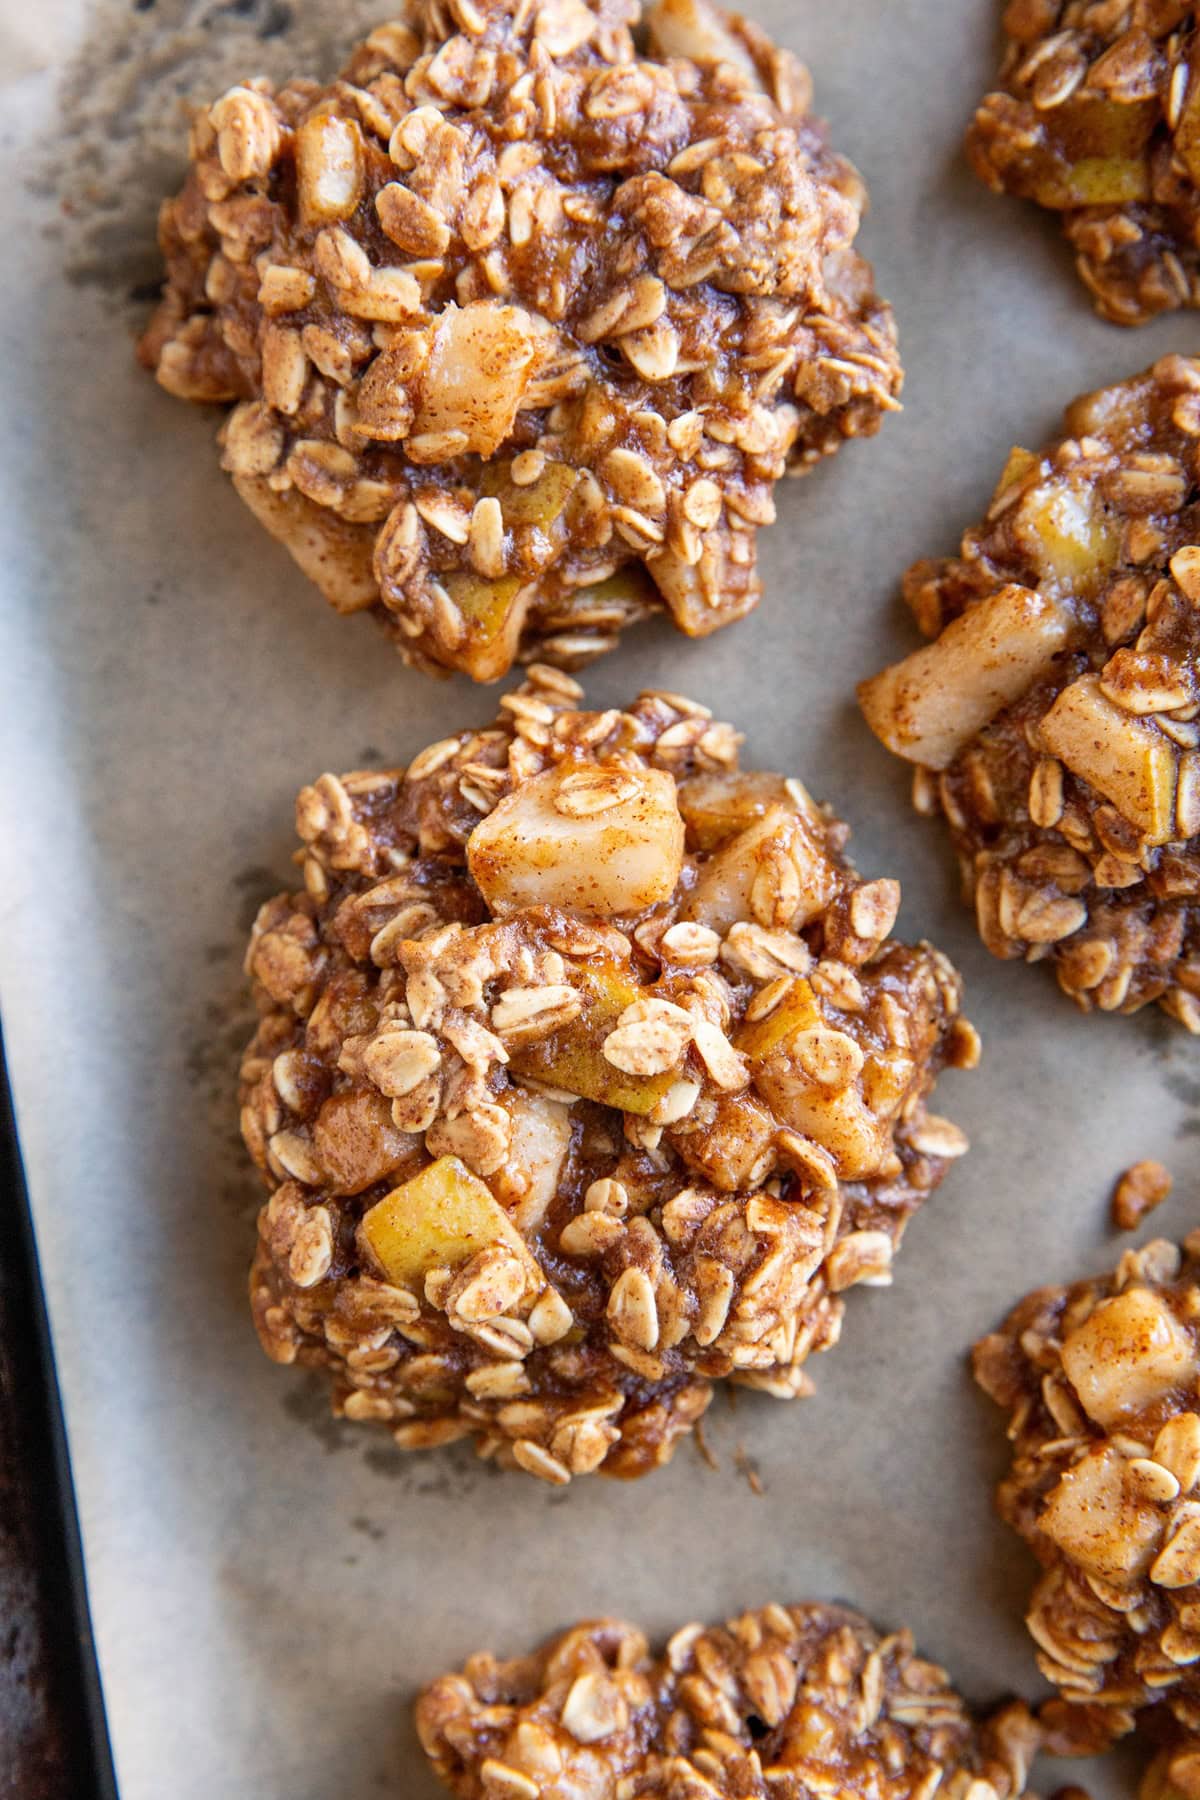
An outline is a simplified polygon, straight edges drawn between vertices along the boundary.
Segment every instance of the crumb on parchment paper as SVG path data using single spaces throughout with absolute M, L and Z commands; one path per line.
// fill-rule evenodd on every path
M 1113 1192 L 1111 1206 L 1113 1222 L 1119 1230 L 1133 1231 L 1149 1213 L 1169 1197 L 1173 1186 L 1172 1176 L 1161 1163 L 1153 1160 L 1141 1160 L 1125 1170 L 1119 1178 Z

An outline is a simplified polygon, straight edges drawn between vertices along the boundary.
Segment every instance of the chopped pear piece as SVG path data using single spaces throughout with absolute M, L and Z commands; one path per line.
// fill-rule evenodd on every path
M 772 806 L 762 817 L 723 843 L 704 866 L 682 916 L 724 934 L 737 922 L 750 918 L 797 930 L 819 915 L 837 896 L 842 878 L 809 824 L 793 807 Z M 778 912 L 768 918 L 764 912 L 771 895 Z
M 736 1047 L 750 1058 L 754 1086 L 784 1123 L 817 1142 L 831 1154 L 841 1176 L 859 1179 L 877 1169 L 891 1146 L 887 1119 L 877 1116 L 866 1104 L 856 1082 L 864 1061 L 855 1041 L 825 1024 L 809 981 L 798 977 L 766 1018 L 743 1027 L 736 1037 Z
M 536 481 L 522 486 L 512 480 L 510 464 L 492 463 L 485 466 L 481 478 L 481 490 L 483 494 L 500 500 L 506 522 L 518 525 L 535 526 L 547 532 L 561 516 L 578 478 L 576 470 L 561 462 L 549 462 Z
M 373 562 L 377 527 L 346 521 L 328 508 L 317 505 L 293 488 L 281 494 L 272 489 L 265 477 L 234 474 L 233 483 L 237 493 L 272 537 L 286 548 L 298 566 L 339 614 L 350 614 L 377 605 L 380 595 Z
M 472 679 L 485 682 L 501 676 L 514 661 L 537 582 L 528 574 L 482 575 L 468 567 L 447 572 L 439 577 L 466 627 L 447 647 Z M 499 501 L 505 531 L 532 528 L 544 535 L 548 543 L 576 480 L 576 472 L 561 463 L 550 463 L 536 482 L 522 487 L 512 481 L 510 464 L 486 463 L 479 482 L 483 496 Z
M 459 1266 L 481 1250 L 501 1244 L 520 1258 L 527 1271 L 527 1292 L 537 1292 L 544 1284 L 544 1276 L 522 1237 L 486 1185 L 455 1156 L 443 1156 L 382 1199 L 365 1214 L 358 1229 L 387 1278 L 393 1285 L 421 1291 L 425 1275 L 434 1268 Z
M 890 750 L 909 761 L 936 769 L 946 769 L 969 740 L 1045 674 L 1072 634 L 1071 616 L 1054 601 L 1033 590 L 1011 584 L 983 600 L 952 621 L 935 641 L 858 687 L 858 696 L 869 726 Z
M 602 1045 L 627 1007 L 646 997 L 645 992 L 628 973 L 610 964 L 598 963 L 584 969 L 574 983 L 583 1003 L 581 1013 L 557 1030 L 528 1044 L 519 1044 L 510 1049 L 510 1069 L 562 1091 L 640 1116 L 649 1115 L 679 1077 L 674 1069 L 652 1076 L 636 1076 L 622 1072 L 605 1058 Z
M 699 562 L 691 562 L 670 546 L 656 552 L 646 566 L 677 627 L 688 637 L 705 637 L 735 619 L 742 617 L 755 607 L 762 589 L 757 577 L 731 559 L 726 533 L 714 530 L 707 532 Z
M 480 301 L 461 308 L 451 302 L 441 311 L 429 361 L 420 378 L 414 435 L 460 431 L 466 435 L 465 451 L 490 458 L 511 433 L 522 396 L 532 376 L 536 355 L 536 340 L 529 316 L 523 309 Z
M 1150 1566 L 1162 1524 L 1154 1508 L 1141 1503 L 1127 1478 L 1125 1460 L 1116 1448 L 1106 1445 L 1096 1447 L 1064 1473 L 1048 1500 L 1039 1520 L 1040 1530 L 1067 1556 L 1092 1575 L 1119 1585 L 1133 1581 Z
M 829 1153 L 841 1178 L 859 1181 L 876 1173 L 891 1150 L 889 1122 L 874 1115 L 854 1086 L 832 1094 L 806 1080 L 793 1064 L 787 1068 L 768 1064 L 755 1084 L 781 1119 Z
M 1084 91 L 1046 115 L 1055 144 L 1069 160 L 1134 158 L 1144 150 L 1159 120 L 1158 102 L 1152 98 L 1129 101 L 1101 96 L 1093 92 Z
M 1160 113 L 1156 99 L 1125 102 L 1085 93 L 1042 115 L 1046 137 L 1044 148 L 1033 150 L 1009 171 L 1012 190 L 1054 211 L 1094 205 L 1118 206 L 1151 198 L 1151 171 L 1147 145 Z
M 756 1068 L 754 1084 L 783 1123 L 822 1146 L 832 1157 L 838 1173 L 843 1179 L 862 1179 L 876 1172 L 891 1148 L 888 1121 L 873 1115 L 855 1084 L 834 1093 L 814 1083 L 794 1058 L 782 1051 Z
M 1025 478 L 1038 465 L 1041 460 L 1037 454 L 1015 445 L 1010 451 L 1002 473 L 993 495 L 993 501 L 997 500 L 1017 483 Z
M 569 1105 L 512 1086 L 502 1099 L 512 1121 L 508 1159 L 491 1179 L 498 1196 L 511 1207 L 515 1223 L 525 1236 L 538 1230 L 555 1194 L 570 1147 L 572 1134 L 572 1115 Z
M 552 905 L 593 917 L 636 914 L 672 896 L 683 864 L 684 834 L 673 777 L 663 769 L 565 764 L 533 777 L 506 796 L 472 833 L 467 848 L 469 868 L 490 909 L 499 916 L 536 905 Z
M 444 584 L 473 634 L 488 642 L 492 641 L 503 628 L 521 587 L 518 576 L 488 580 L 468 571 L 455 571 L 444 577 Z
M 1013 528 L 1020 544 L 1037 568 L 1043 586 L 1048 584 L 1064 596 L 1085 596 L 1095 591 L 1118 557 L 1121 538 L 1121 521 L 1109 516 L 1096 489 L 1067 483 L 1058 478 L 1035 486 L 1022 496 L 1013 515 Z
M 617 615 L 629 620 L 637 619 L 652 609 L 657 599 L 657 588 L 642 564 L 630 562 L 604 580 L 574 589 L 555 607 L 555 622 L 561 621 L 568 626 L 574 625 L 587 615 L 607 615 L 615 620 Z
M 735 1046 L 754 1063 L 761 1063 L 786 1044 L 798 1031 L 810 1029 L 820 1023 L 821 1015 L 812 987 L 806 979 L 797 977 L 777 1004 L 763 1018 L 743 1024 L 735 1038 Z
M 917 1066 L 911 1056 L 894 1049 L 886 1056 L 868 1056 L 863 1064 L 862 1089 L 865 1100 L 872 1112 L 894 1118 L 899 1112 L 910 1091 Z
M 1042 735 L 1048 749 L 1075 774 L 1110 800 L 1119 812 L 1143 833 L 1151 845 L 1169 842 L 1174 832 L 1174 805 L 1177 769 L 1175 751 L 1169 740 L 1148 722 L 1126 712 L 1104 697 L 1098 676 L 1089 673 L 1072 683 L 1060 694 L 1042 723 Z
M 1151 190 L 1151 170 L 1145 157 L 1084 157 L 1071 164 L 1051 166 L 1029 183 L 1027 196 L 1051 210 L 1065 210 L 1081 206 L 1118 205 L 1150 199 Z
M 695 775 L 679 785 L 678 803 L 687 829 L 689 847 L 708 853 L 739 831 L 753 824 L 773 808 L 806 810 L 795 803 L 784 776 L 753 770 L 744 772 Z M 798 794 L 804 792 L 795 783 Z
M 1096 436 L 1116 447 L 1138 448 L 1144 443 L 1148 413 L 1154 404 L 1157 387 L 1154 368 L 1138 375 L 1077 396 L 1064 411 L 1064 425 L 1072 437 Z
M 1198 1368 L 1194 1341 L 1160 1299 L 1148 1289 L 1135 1287 L 1101 1303 L 1078 1329 L 1069 1334 L 1062 1347 L 1062 1365 L 1089 1416 L 1106 1428 L 1114 1427 L 1192 1377 Z
M 420 1147 L 420 1139 L 398 1130 L 393 1123 L 389 1104 L 378 1092 L 352 1089 L 331 1096 L 325 1101 L 313 1124 L 312 1147 L 327 1180 L 343 1193 L 358 1194 L 389 1176 Z
M 524 624 L 532 589 L 516 575 L 489 580 L 471 571 L 461 570 L 447 573 L 441 580 L 464 621 L 466 630 L 457 650 L 465 669 L 474 679 L 483 681 L 497 678 L 510 664 Z

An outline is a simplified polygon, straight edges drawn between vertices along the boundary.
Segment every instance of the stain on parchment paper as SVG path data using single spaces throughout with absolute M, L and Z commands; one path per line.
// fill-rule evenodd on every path
M 240 1059 L 255 1029 L 257 1015 L 240 971 L 240 955 L 235 951 L 222 960 L 228 964 L 228 989 L 201 1002 L 196 1028 L 185 1050 L 184 1076 L 203 1109 L 211 1158 L 210 1187 L 224 1210 L 248 1235 L 263 1199 L 262 1183 L 244 1148 L 240 1130 L 237 1084 Z
M 381 20 L 403 10 L 402 0 L 340 0 L 332 7 L 315 0 L 96 0 L 87 9 L 84 35 L 68 65 L 58 96 L 58 113 L 30 182 L 37 192 L 54 201 L 68 279 L 94 287 L 113 300 L 145 301 L 162 276 L 155 235 L 159 203 L 177 188 L 184 172 L 190 108 L 212 101 L 236 81 L 261 74 L 279 83 L 297 74 L 326 79 L 338 71 L 351 45 Z
M 1164 1059 L 1166 1065 L 1163 1076 L 1164 1085 L 1173 1098 L 1180 1102 L 1186 1110 L 1179 1127 L 1180 1136 L 1190 1138 L 1200 1137 L 1200 1077 L 1195 1040 L 1187 1037 L 1175 1026 Z
M 303 1428 L 327 1455 L 346 1451 L 394 1486 L 397 1498 L 446 1498 L 467 1496 L 477 1491 L 483 1483 L 504 1478 L 528 1484 L 530 1477 L 500 1470 L 492 1461 L 478 1458 L 471 1443 L 460 1443 L 425 1451 L 404 1451 L 389 1441 L 386 1431 L 337 1417 L 332 1410 L 328 1383 L 319 1371 L 290 1370 L 280 1383 L 280 1408 L 293 1424 Z M 538 1488 L 538 1499 L 549 1505 L 558 1491 Z M 387 1526 L 378 1524 L 367 1529 L 366 1535 L 383 1536 Z M 364 1528 L 355 1520 L 355 1529 Z
M 361 1447 L 363 1426 L 336 1417 L 332 1411 L 327 1390 L 322 1381 L 306 1369 L 286 1378 L 289 1384 L 281 1396 L 281 1408 L 290 1419 L 305 1428 L 327 1454 Z
M 1200 1137 L 1200 1079 L 1196 1075 L 1176 1072 L 1167 1077 L 1166 1084 L 1169 1092 L 1189 1109 L 1180 1127 L 1180 1135 L 1189 1138 Z
M 236 915 L 236 925 L 243 938 L 238 951 L 240 959 L 259 911 L 264 904 L 279 894 L 289 891 L 295 886 L 294 873 L 282 877 L 272 866 L 251 864 L 244 868 L 235 876 L 232 884 L 238 896 Z
M 246 1047 L 254 1033 L 258 1016 L 242 966 L 249 931 L 260 905 L 290 883 L 271 867 L 252 865 L 239 872 L 231 881 L 230 938 L 203 946 L 200 955 L 206 973 L 193 1027 L 184 1049 L 184 1078 L 203 1111 L 210 1154 L 210 1187 L 244 1238 L 247 1267 L 253 1241 L 253 1223 L 264 1196 L 263 1184 L 246 1151 L 241 1137 L 238 1098 L 238 1070 Z

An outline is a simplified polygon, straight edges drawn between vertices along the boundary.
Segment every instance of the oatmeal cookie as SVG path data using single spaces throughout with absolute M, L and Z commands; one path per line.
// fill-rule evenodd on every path
M 967 152 L 976 171 L 988 185 L 1060 211 L 1078 270 L 1102 315 L 1116 324 L 1137 325 L 1166 310 L 1200 304 L 1200 49 L 1195 0 L 1010 0 L 1003 15 L 1007 41 L 998 90 L 986 96 L 967 135 Z
M 574 668 L 613 646 L 629 622 L 663 608 L 688 636 L 707 635 L 757 603 L 756 529 L 775 518 L 774 483 L 877 428 L 902 384 L 892 318 L 854 244 L 867 195 L 811 114 L 808 72 L 753 25 L 693 0 L 653 0 L 643 17 L 635 0 L 413 0 L 403 20 L 372 32 L 334 84 L 245 82 L 195 118 L 188 182 L 160 217 L 168 285 L 140 352 L 170 393 L 233 406 L 222 428 L 223 463 L 244 500 L 340 612 L 373 611 L 408 661 L 492 680 L 531 656 Z
M 925 1099 L 943 1065 L 973 1066 L 979 1040 L 960 1015 L 960 980 L 938 951 L 893 940 L 898 884 L 861 880 L 843 853 L 847 830 L 791 779 L 738 769 L 735 732 L 679 696 L 646 692 L 627 711 L 579 712 L 571 678 L 538 665 L 492 728 L 444 738 L 402 770 L 323 777 L 298 798 L 305 891 L 271 900 L 259 914 L 247 960 L 263 1018 L 242 1067 L 243 1134 L 270 1187 L 252 1277 L 253 1312 L 269 1355 L 326 1368 L 339 1414 L 384 1423 L 404 1448 L 474 1437 L 481 1452 L 558 1484 L 593 1469 L 634 1476 L 664 1461 L 724 1376 L 784 1398 L 811 1391 L 803 1362 L 838 1339 L 846 1288 L 886 1282 L 905 1222 L 967 1145 L 955 1126 L 926 1112 Z
M 974 1348 L 975 1376 L 986 1393 L 1010 1414 L 1013 1467 L 998 1489 L 998 1510 L 1031 1547 L 1044 1569 L 1026 1617 L 1040 1668 L 1062 1697 L 1042 1710 L 1054 1752 L 1069 1754 L 1101 1751 L 1147 1716 L 1196 1739 L 1200 1731 L 1200 1352 L 1200 1233 L 1193 1233 L 1180 1248 L 1161 1239 L 1125 1254 L 1111 1276 L 1035 1291 L 1017 1306 L 999 1330 Z M 1200 1757 L 1185 1768 L 1195 1783 Z
M 676 1632 L 658 1660 L 637 1628 L 613 1619 L 581 1624 L 523 1659 L 500 1663 L 485 1653 L 431 1685 L 417 1704 L 417 1725 L 423 1747 L 448 1789 L 468 1800 L 723 1800 L 809 1800 L 816 1794 L 846 1800 L 957 1800 L 1020 1800 L 1037 1734 L 1024 1708 L 1013 1705 L 978 1727 L 943 1669 L 917 1656 L 907 1630 L 882 1637 L 862 1616 L 839 1606 L 773 1604 L 712 1629 L 691 1624 Z
M 1169 355 L 1140 376 L 1075 401 L 1066 411 L 1065 435 L 1040 453 L 1013 449 L 983 522 L 966 533 L 959 557 L 918 563 L 905 578 L 905 595 L 924 633 L 936 641 L 859 688 L 867 721 L 887 747 L 918 766 L 913 794 L 919 812 L 946 815 L 984 943 L 998 957 L 1052 962 L 1061 987 L 1084 1009 L 1131 1012 L 1154 1000 L 1192 1032 L 1200 1032 L 1200 510 L 1196 493 L 1200 434 L 1200 360 Z

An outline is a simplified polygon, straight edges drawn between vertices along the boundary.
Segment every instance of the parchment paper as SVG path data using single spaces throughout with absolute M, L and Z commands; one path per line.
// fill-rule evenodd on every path
M 1042 972 L 992 962 L 959 904 L 947 840 L 908 811 L 906 774 L 875 745 L 848 699 L 853 681 L 916 642 L 894 592 L 909 559 L 949 547 L 980 511 L 1012 442 L 1038 443 L 1071 395 L 1200 341 L 1195 315 L 1127 334 L 1094 319 L 1050 219 L 983 193 L 959 162 L 959 132 L 995 66 L 993 0 L 753 0 L 754 15 L 812 63 L 819 104 L 873 189 L 865 243 L 898 310 L 908 377 L 905 414 L 780 496 L 781 523 L 761 538 L 768 597 L 755 617 L 702 645 L 647 627 L 588 676 L 589 695 L 606 706 L 653 682 L 683 688 L 748 729 L 747 761 L 796 772 L 851 819 L 862 869 L 903 878 L 905 929 L 935 938 L 963 967 L 987 1054 L 980 1073 L 946 1080 L 938 1104 L 969 1129 L 975 1148 L 911 1227 L 892 1290 L 853 1294 L 842 1347 L 812 1364 L 818 1396 L 790 1406 L 746 1396 L 709 1414 L 719 1473 L 685 1445 L 669 1469 L 635 1486 L 586 1479 L 562 1494 L 476 1464 L 468 1450 L 405 1458 L 364 1428 L 334 1427 L 320 1386 L 268 1365 L 254 1342 L 243 1293 L 257 1192 L 239 1153 L 231 1088 L 247 1020 L 238 963 L 254 906 L 290 878 L 291 802 L 302 781 L 383 755 L 402 760 L 448 729 L 492 715 L 495 694 L 406 672 L 366 621 L 339 621 L 245 513 L 217 468 L 211 418 L 167 398 L 132 364 L 131 342 L 154 272 L 153 209 L 183 155 L 178 95 L 212 96 L 237 74 L 333 71 L 338 45 L 387 6 L 274 0 L 22 5 L 3 0 L 3 337 L 6 406 L 0 671 L 0 992 L 65 1402 L 107 1706 L 124 1800 L 432 1798 L 407 1711 L 417 1685 L 482 1645 L 513 1653 L 582 1615 L 622 1611 L 656 1631 L 775 1599 L 845 1597 L 885 1624 L 907 1622 L 976 1700 L 1041 1688 L 1020 1616 L 1033 1565 L 990 1508 L 1004 1453 L 1000 1416 L 969 1385 L 963 1352 L 1029 1286 L 1114 1263 L 1106 1194 L 1121 1167 L 1152 1154 L 1175 1170 L 1177 1191 L 1151 1228 L 1177 1235 L 1196 1223 L 1200 1066 L 1195 1043 L 1159 1016 L 1083 1019 Z M 1069 1771 L 1105 1800 L 1131 1791 L 1137 1758 Z

